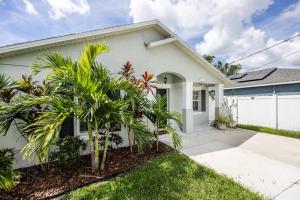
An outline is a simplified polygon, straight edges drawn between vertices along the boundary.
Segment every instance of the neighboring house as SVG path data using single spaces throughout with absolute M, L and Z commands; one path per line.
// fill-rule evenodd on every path
M 224 94 L 230 102 L 234 101 L 235 106 L 233 110 L 235 119 L 241 124 L 248 124 L 264 126 L 281 129 L 292 130 L 300 130 L 300 69 L 271 68 L 257 71 L 242 73 L 229 77 L 233 83 L 232 86 L 225 88 Z
M 40 40 L 17 44 L 0 47 L 0 71 L 16 79 L 20 79 L 22 74 L 31 74 L 30 66 L 35 58 L 43 51 L 60 52 L 66 56 L 70 56 L 76 61 L 86 42 L 99 42 L 103 41 L 108 44 L 111 51 L 102 55 L 97 59 L 101 62 L 113 73 L 119 72 L 123 64 L 128 60 L 132 62 L 135 69 L 136 74 L 141 74 L 146 70 L 155 74 L 158 84 L 158 93 L 166 95 L 168 99 L 168 110 L 182 113 L 184 127 L 183 132 L 189 133 L 194 131 L 203 124 L 208 125 L 209 113 L 215 111 L 209 111 L 209 90 L 215 90 L 216 111 L 218 112 L 219 108 L 222 104 L 223 96 L 223 86 L 232 83 L 227 78 L 193 50 L 165 26 L 158 21 L 151 21 L 110 28 L 80 33 Z M 0 147 L 12 147 L 19 150 L 23 147 L 24 143 L 13 126 L 10 132 L 4 137 L 0 135 Z M 84 125 L 75 119 L 69 123 L 65 131 L 75 135 L 85 136 L 87 131 Z M 38 74 L 35 78 L 41 82 L 45 77 L 45 72 Z M 119 132 L 125 136 L 125 129 Z M 26 165 L 20 163 L 16 166 Z

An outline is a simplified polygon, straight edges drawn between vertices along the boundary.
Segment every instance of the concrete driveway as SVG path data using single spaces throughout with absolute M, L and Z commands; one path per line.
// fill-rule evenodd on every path
M 197 132 L 189 134 L 181 134 L 183 144 L 180 151 L 194 160 L 199 163 L 214 169 L 218 172 L 224 174 L 252 190 L 263 194 L 265 197 L 278 200 L 300 200 L 300 140 L 291 138 L 261 133 L 240 129 L 230 129 L 222 131 L 207 127 Z M 170 144 L 170 137 L 164 134 L 160 139 L 165 143 Z

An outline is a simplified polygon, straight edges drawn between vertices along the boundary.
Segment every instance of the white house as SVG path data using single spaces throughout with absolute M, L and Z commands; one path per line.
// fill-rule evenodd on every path
M 123 64 L 128 60 L 132 62 L 137 74 L 141 74 L 146 70 L 155 74 L 158 84 L 158 92 L 167 95 L 168 101 L 168 110 L 182 113 L 184 117 L 184 132 L 187 133 L 195 131 L 203 124 L 207 125 L 209 122 L 209 114 L 215 110 L 209 110 L 210 90 L 215 90 L 215 96 L 214 100 L 216 113 L 222 104 L 223 94 L 223 86 L 232 83 L 228 79 L 192 49 L 183 41 L 165 26 L 157 20 L 109 28 L 57 37 L 33 41 L 0 47 L 0 71 L 16 79 L 20 79 L 22 74 L 31 75 L 30 66 L 37 55 L 44 51 L 60 52 L 65 55 L 71 56 L 74 60 L 77 59 L 85 43 L 90 42 L 98 42 L 103 41 L 108 44 L 110 48 L 110 52 L 104 54 L 98 58 L 112 73 L 119 72 Z M 20 137 L 13 126 L 10 131 L 5 137 L 0 136 L 0 147 L 14 147 L 17 151 L 21 149 L 23 145 Z M 80 131 L 80 123 L 75 119 L 73 131 L 75 135 L 84 135 L 84 130 Z M 34 78 L 41 81 L 45 78 L 45 71 Z M 167 83 L 164 83 L 164 77 L 167 77 Z M 16 166 L 26 165 L 20 164 Z

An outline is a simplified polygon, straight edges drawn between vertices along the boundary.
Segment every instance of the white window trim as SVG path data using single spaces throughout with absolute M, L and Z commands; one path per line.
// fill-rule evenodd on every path
M 201 90 L 195 89 L 193 90 L 192 103 L 193 111 L 194 113 L 201 112 L 201 106 L 200 108 L 201 100 Z M 198 109 L 196 110 L 194 110 L 194 102 L 198 102 Z M 198 98 L 196 101 L 194 98 L 194 92 L 198 92 Z
M 193 115 L 199 115 L 207 112 L 207 108 L 205 108 L 205 111 L 201 111 L 201 91 L 204 90 L 206 91 L 204 92 L 207 92 L 206 89 L 205 89 L 202 87 L 194 87 L 193 90 L 192 103 Z M 198 110 L 194 110 L 193 106 L 193 102 L 195 101 L 198 101 Z M 198 99 L 199 100 L 194 100 L 194 94 L 195 90 L 197 92 L 199 92 Z M 207 106 L 208 101 L 207 103 L 207 98 L 205 98 L 205 103 Z

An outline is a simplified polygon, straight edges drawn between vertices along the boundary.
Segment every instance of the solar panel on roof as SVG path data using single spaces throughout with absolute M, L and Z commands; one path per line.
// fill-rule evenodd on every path
M 276 68 L 271 68 L 269 69 L 257 71 L 254 71 L 250 73 L 246 74 L 248 75 L 241 80 L 237 82 L 246 82 L 251 81 L 262 80 L 268 76 L 276 70 Z
M 239 79 L 245 76 L 246 75 L 248 74 L 246 73 L 238 73 L 240 74 L 236 74 L 229 77 L 230 81 L 231 80 Z

